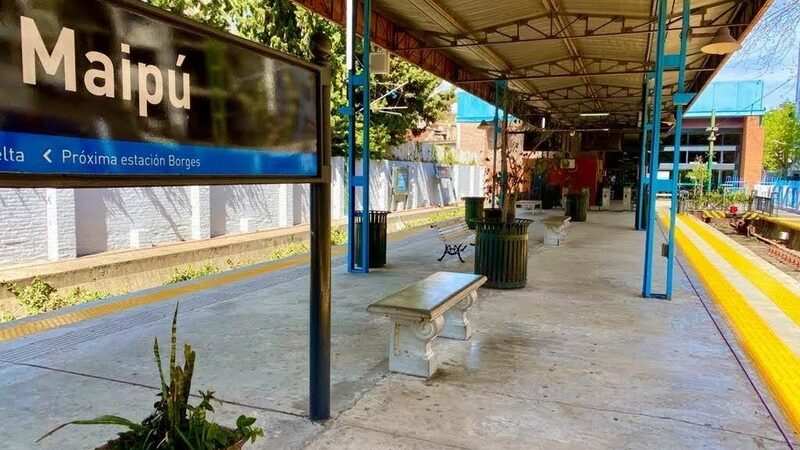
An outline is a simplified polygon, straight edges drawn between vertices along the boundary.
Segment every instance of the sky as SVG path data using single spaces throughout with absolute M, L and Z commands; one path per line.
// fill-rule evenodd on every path
M 734 55 L 714 79 L 714 81 L 747 80 L 763 80 L 765 84 L 764 93 L 764 104 L 767 109 L 771 109 L 786 101 L 794 102 L 797 82 L 798 55 L 800 54 L 800 24 L 793 22 L 795 29 L 793 34 L 793 40 L 787 40 L 784 45 L 778 46 L 779 51 L 775 55 L 776 45 L 763 45 L 769 42 L 774 42 L 776 38 L 775 33 L 762 27 L 756 27 L 743 43 L 743 48 Z M 775 0 L 765 15 L 782 11 L 799 0 Z M 762 64 L 765 58 L 770 62 L 766 67 Z

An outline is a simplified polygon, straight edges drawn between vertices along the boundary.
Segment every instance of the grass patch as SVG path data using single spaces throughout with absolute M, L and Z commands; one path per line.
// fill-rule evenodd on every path
M 404 229 L 413 228 L 430 225 L 435 223 L 442 222 L 460 217 L 463 218 L 465 213 L 465 208 L 457 208 L 452 210 L 436 213 L 422 218 L 410 220 L 405 222 Z
M 189 266 L 175 269 L 171 277 L 166 284 L 173 284 L 198 278 L 220 272 L 219 267 L 210 263 L 207 263 L 199 267 Z
M 64 293 L 59 292 L 54 286 L 37 277 L 29 285 L 21 287 L 15 283 L 5 282 L 0 283 L 1 286 L 13 294 L 24 309 L 25 316 L 37 315 L 46 312 L 58 310 L 69 306 L 86 303 L 108 297 L 109 293 L 97 291 L 91 291 L 78 287 L 72 289 Z M 13 313 L 3 312 L 0 316 L 0 322 L 6 322 L 17 318 Z
M 301 241 L 299 242 L 293 242 L 274 248 L 267 258 L 267 261 L 273 261 L 286 258 L 297 255 L 308 253 L 310 249 L 308 242 Z

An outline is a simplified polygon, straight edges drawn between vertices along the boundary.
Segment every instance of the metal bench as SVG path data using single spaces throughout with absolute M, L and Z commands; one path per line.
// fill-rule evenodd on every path
M 474 241 L 475 235 L 473 230 L 470 230 L 465 222 L 458 222 L 460 223 L 444 226 L 440 226 L 436 224 L 430 226 L 436 229 L 440 240 L 444 243 L 445 247 L 442 255 L 437 261 L 443 261 L 446 256 L 452 255 L 457 256 L 462 263 L 465 262 L 461 254 L 469 245 L 474 245 Z
M 472 327 L 467 315 L 469 310 L 477 299 L 477 289 L 487 281 L 486 276 L 462 273 L 438 272 L 418 282 L 369 306 L 368 312 L 385 315 L 391 319 L 392 330 L 389 336 L 389 371 L 430 378 L 438 369 L 438 361 L 432 347 L 433 341 L 439 336 L 452 339 L 467 340 L 472 336 Z
M 565 216 L 567 217 L 551 217 L 542 221 L 544 228 L 544 244 L 548 246 L 552 246 L 556 247 L 561 245 L 566 239 L 567 232 L 571 224 L 571 217 Z

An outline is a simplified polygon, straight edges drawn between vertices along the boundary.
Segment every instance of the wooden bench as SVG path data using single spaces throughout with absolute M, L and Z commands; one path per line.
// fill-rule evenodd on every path
M 566 216 L 564 217 L 551 217 L 542 221 L 544 228 L 544 244 L 548 246 L 552 246 L 556 247 L 561 245 L 566 239 L 567 232 L 571 223 L 571 217 Z
M 390 318 L 392 330 L 389 337 L 389 367 L 390 371 L 428 378 L 437 371 L 438 361 L 432 347 L 433 341 L 439 336 L 452 339 L 467 340 L 472 336 L 472 327 L 468 317 L 468 311 L 477 299 L 477 289 L 487 281 L 486 276 L 463 273 L 437 272 L 428 277 L 367 307 L 370 313 L 381 314 Z
M 457 256 L 462 263 L 465 262 L 461 254 L 469 245 L 474 245 L 475 232 L 470 230 L 465 222 L 458 222 L 460 223 L 444 226 L 440 226 L 436 224 L 430 226 L 436 229 L 440 240 L 442 241 L 445 247 L 442 255 L 437 261 L 443 261 L 446 256 L 453 255 Z

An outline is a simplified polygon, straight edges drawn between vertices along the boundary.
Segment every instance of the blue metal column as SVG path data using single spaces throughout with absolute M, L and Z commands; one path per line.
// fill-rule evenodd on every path
M 360 72 L 354 62 L 348 73 L 348 106 L 342 109 L 342 113 L 348 116 L 348 213 L 348 243 L 347 262 L 348 272 L 368 273 L 369 269 L 369 173 L 370 151 L 369 139 L 370 123 L 370 73 L 369 69 L 370 49 L 370 22 L 371 0 L 363 0 L 362 8 L 363 16 L 361 68 Z M 356 122 L 357 118 L 356 103 L 356 88 L 361 88 L 362 102 L 363 133 L 361 159 L 362 168 L 361 175 L 356 175 Z M 360 187 L 362 200 L 360 241 L 356 246 L 355 233 L 356 198 Z M 358 10 L 358 4 L 354 1 L 351 18 L 354 30 L 357 22 Z M 357 266 L 355 252 L 357 247 L 361 254 L 361 266 Z M 351 54 L 356 55 L 356 40 L 352 39 Z
M 655 221 L 657 193 L 660 139 L 660 132 L 662 113 L 662 101 L 665 58 L 666 18 L 667 0 L 659 0 L 658 15 L 657 45 L 655 75 L 654 97 L 651 146 L 648 205 L 648 214 L 646 228 L 646 235 L 644 269 L 643 286 L 642 293 L 643 297 L 648 298 L 652 296 L 653 249 L 655 242 Z
M 678 64 L 679 68 L 677 91 L 673 96 L 676 109 L 675 115 L 676 119 L 674 137 L 672 183 L 669 236 L 668 245 L 666 291 L 664 296 L 668 299 L 672 299 L 674 264 L 676 241 L 676 223 L 678 208 L 678 199 L 680 176 L 680 160 L 682 129 L 684 108 L 691 100 L 693 95 L 685 92 L 686 59 L 689 36 L 690 8 L 690 0 L 683 0 L 682 28 L 681 33 L 681 44 Z
M 643 212 L 645 187 L 648 183 L 646 178 L 647 174 L 647 150 L 649 118 L 649 80 L 653 78 L 647 73 L 643 85 L 642 128 L 642 138 L 639 169 L 639 179 L 637 195 L 637 205 L 635 221 L 635 229 L 640 231 L 645 229 L 643 222 Z

